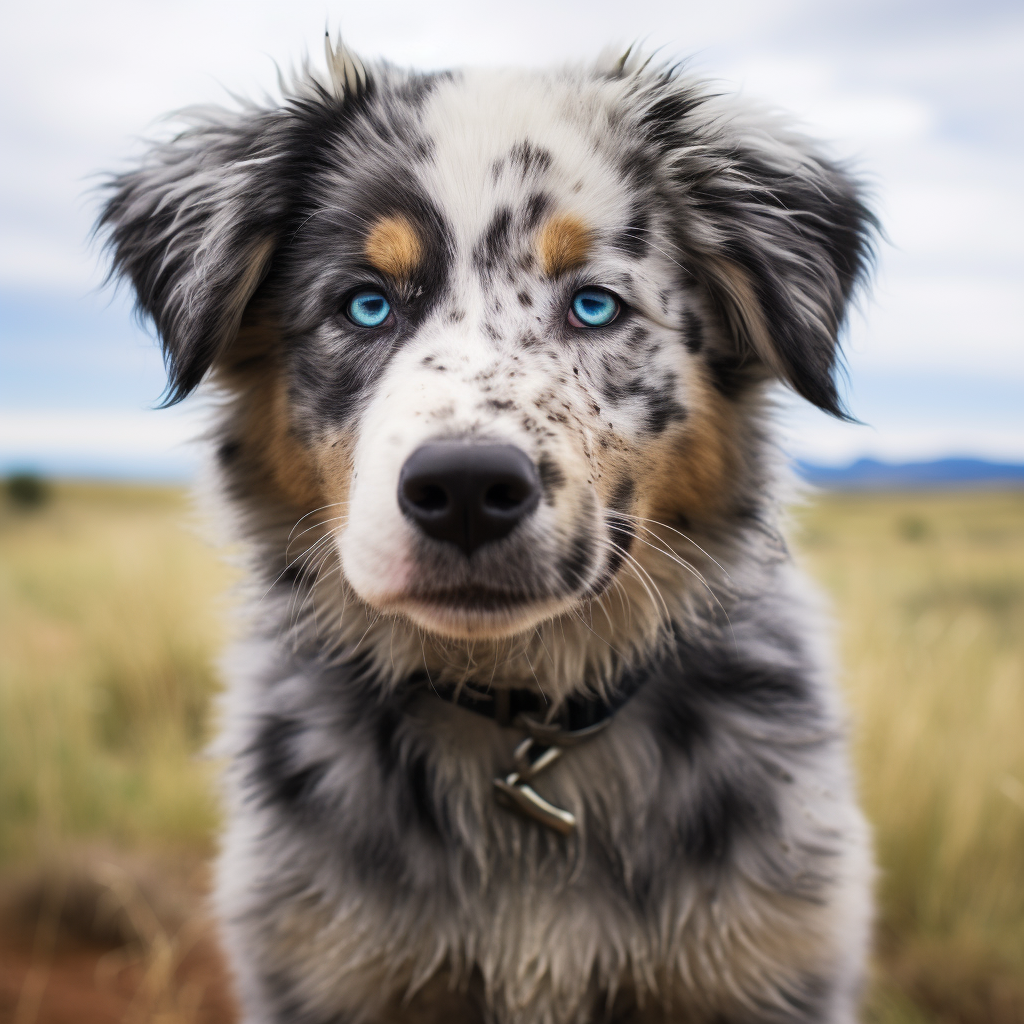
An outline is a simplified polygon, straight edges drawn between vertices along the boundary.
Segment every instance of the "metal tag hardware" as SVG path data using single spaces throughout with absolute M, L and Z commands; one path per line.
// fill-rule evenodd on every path
M 572 732 L 566 731 L 555 725 L 538 722 L 524 715 L 519 715 L 515 724 L 530 733 L 516 748 L 513 755 L 514 769 L 503 778 L 494 778 L 495 796 L 498 802 L 566 836 L 572 834 L 577 824 L 575 815 L 546 801 L 529 783 L 561 757 L 566 748 L 578 745 L 604 729 L 611 719 L 606 719 L 594 725 Z

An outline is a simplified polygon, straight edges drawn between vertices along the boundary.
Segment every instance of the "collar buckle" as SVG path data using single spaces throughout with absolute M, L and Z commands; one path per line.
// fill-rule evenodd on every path
M 516 811 L 566 836 L 572 834 L 576 827 L 576 815 L 545 800 L 529 783 L 538 775 L 560 758 L 564 747 L 539 742 L 531 736 L 527 736 L 516 748 L 513 755 L 514 770 L 503 778 L 495 778 L 493 782 L 496 800 L 505 807 Z
M 528 733 L 527 737 L 517 746 L 513 754 L 514 769 L 503 778 L 494 778 L 495 798 L 505 807 L 517 811 L 566 836 L 574 833 L 577 822 L 575 815 L 545 800 L 530 784 L 534 778 L 555 763 L 567 748 L 579 745 L 605 729 L 611 720 L 610 716 L 583 729 L 568 731 L 557 724 L 540 722 L 524 714 L 519 714 L 514 724 Z

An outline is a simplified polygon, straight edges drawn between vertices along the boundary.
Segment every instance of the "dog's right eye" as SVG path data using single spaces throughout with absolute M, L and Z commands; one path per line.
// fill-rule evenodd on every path
M 622 307 L 615 295 L 605 289 L 592 287 L 580 289 L 574 296 L 567 317 L 568 321 L 573 327 L 584 328 L 598 328 L 610 325 L 619 315 Z
M 347 303 L 346 312 L 349 319 L 358 326 L 366 328 L 374 328 L 382 326 L 389 319 L 391 311 L 390 303 L 382 293 L 374 290 L 366 289 L 357 292 L 351 296 Z

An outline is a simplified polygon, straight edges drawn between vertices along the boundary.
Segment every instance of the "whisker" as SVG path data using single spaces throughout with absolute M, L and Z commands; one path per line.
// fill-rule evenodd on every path
M 553 658 L 550 653 L 544 640 L 542 628 L 543 622 L 534 627 L 534 632 L 548 660 L 554 668 L 555 663 Z
M 529 655 L 528 651 L 524 650 L 523 652 L 523 656 L 534 678 L 538 691 L 546 704 L 550 704 L 550 701 L 545 692 L 540 682 Z
M 596 601 L 607 619 L 610 631 L 614 632 L 614 623 L 607 608 L 604 605 L 603 600 L 604 594 L 597 596 Z
M 666 624 L 671 623 L 672 617 L 667 604 L 657 584 L 643 566 L 624 548 L 609 538 L 605 541 L 622 556 L 624 560 L 634 568 L 635 572 L 643 573 L 650 585 L 640 576 L 635 576 L 644 587 L 654 606 L 657 607 L 659 601 L 664 612 Z
M 351 652 L 354 655 L 380 617 L 379 613 L 370 620 L 369 621 L 366 629 Z
M 581 613 L 578 607 L 570 607 L 569 614 L 580 621 L 580 623 L 596 637 L 602 641 L 612 652 L 624 662 L 625 657 L 607 638 L 603 637 L 586 622 Z M 582 585 L 585 581 L 585 579 L 579 570 L 573 570 L 576 585 Z M 564 625 L 562 627 L 563 647 L 565 643 Z
M 311 558 L 309 564 L 303 569 L 304 574 L 313 577 L 304 588 L 295 588 L 291 595 L 288 619 L 293 628 L 300 624 L 308 603 L 312 607 L 315 635 L 319 638 L 319 630 L 315 598 L 316 588 L 322 578 L 326 578 L 330 573 L 321 575 L 321 570 L 331 554 L 330 550 L 326 549 L 316 554 L 315 567 Z M 303 597 L 300 603 L 296 606 L 300 593 Z M 340 565 L 336 564 L 331 571 L 339 569 Z
M 314 559 L 320 557 L 327 558 L 330 552 L 330 542 L 332 535 L 328 534 L 321 538 L 283 571 L 286 572 L 294 566 L 298 566 L 300 578 L 310 572 Z M 289 606 L 289 618 L 294 619 L 301 611 L 301 606 L 296 611 L 295 602 L 302 591 L 301 585 L 293 588 Z M 314 582 L 309 586 L 310 591 L 315 585 L 315 572 L 314 575 Z
M 441 697 L 435 686 L 431 677 L 425 651 L 425 643 L 422 629 L 417 624 L 416 629 L 420 639 L 421 648 L 421 652 L 425 673 L 427 676 L 430 687 L 438 697 Z
M 711 587 L 704 575 L 691 563 L 669 547 L 657 545 L 639 535 L 635 535 L 634 539 L 640 543 L 666 556 L 676 564 L 685 569 L 706 587 Z M 657 541 L 661 539 L 652 534 Z
M 332 502 L 306 513 L 296 521 L 288 535 L 287 540 L 291 541 L 293 535 L 295 530 L 305 519 L 314 514 L 329 508 L 336 507 L 349 504 L 348 500 L 343 502 Z
M 620 604 L 627 618 L 627 631 L 632 627 L 632 602 L 630 596 L 621 582 L 616 576 L 612 580 L 619 598 Z
M 650 523 L 673 532 L 692 545 L 719 568 L 727 578 L 731 578 L 727 570 L 712 555 L 686 534 L 668 524 L 661 521 L 608 509 L 606 514 L 636 523 Z
M 319 627 L 318 612 L 316 600 L 316 590 L 318 586 L 336 572 L 340 573 L 341 567 L 337 562 L 325 573 L 320 572 L 328 558 L 326 554 L 320 561 L 315 571 L 315 576 L 307 598 L 303 603 L 303 607 L 308 600 L 312 609 L 315 633 L 319 638 Z M 301 614 L 303 609 L 301 606 L 298 613 Z
M 731 621 L 727 610 L 706 578 L 690 563 L 667 546 L 661 547 L 654 544 L 637 535 L 635 539 L 655 551 L 666 556 L 673 562 L 683 568 L 696 578 L 707 591 L 722 612 L 731 628 Z M 651 533 L 658 541 L 662 540 L 645 528 L 646 533 Z
M 281 581 L 287 572 L 302 561 L 310 551 L 315 549 L 318 545 L 333 537 L 333 532 L 328 532 L 325 536 L 320 538 L 312 545 L 294 559 L 291 559 L 289 555 L 290 544 L 286 546 L 285 553 L 285 566 L 278 575 L 270 584 L 260 599 L 261 604 Z M 324 522 L 329 522 L 342 519 L 347 517 L 335 517 Z
M 308 533 L 334 522 L 347 521 L 349 517 L 347 513 L 339 516 L 331 517 L 321 520 L 302 531 L 294 537 L 289 536 L 289 541 L 285 549 L 286 558 L 291 547 L 297 540 Z
M 589 631 L 600 640 L 616 655 L 625 662 L 625 657 L 607 638 L 603 637 L 590 626 L 586 623 L 578 609 L 574 607 L 569 609 L 569 614 L 575 618 Z

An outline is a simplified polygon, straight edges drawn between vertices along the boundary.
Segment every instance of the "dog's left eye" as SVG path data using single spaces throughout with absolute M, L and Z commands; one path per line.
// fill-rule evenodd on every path
M 598 288 L 589 287 L 580 290 L 573 297 L 568 314 L 568 322 L 575 327 L 597 328 L 608 325 L 618 317 L 621 307 L 617 298 L 609 291 Z
M 391 307 L 389 302 L 384 295 L 377 291 L 366 289 L 356 293 L 349 299 L 346 310 L 349 319 L 359 326 L 369 328 L 375 328 L 383 325 L 390 315 Z

